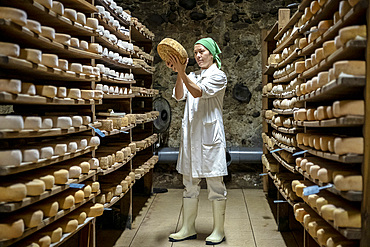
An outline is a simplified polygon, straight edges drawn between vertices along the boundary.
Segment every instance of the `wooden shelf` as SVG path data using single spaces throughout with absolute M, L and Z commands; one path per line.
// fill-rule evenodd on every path
M 59 98 L 49 98 L 37 95 L 34 96 L 25 94 L 13 94 L 6 92 L 0 91 L 0 103 L 11 104 L 21 104 L 44 105 L 98 105 L 102 104 L 102 100 L 88 100 L 81 99 Z
M 268 32 L 264 40 L 264 41 L 268 42 L 266 41 L 274 41 L 274 37 L 278 32 L 278 22 L 275 22 L 275 23 L 272 27 Z
M 79 127 L 71 127 L 67 129 L 56 128 L 50 129 L 42 129 L 38 131 L 30 130 L 12 131 L 14 130 L 0 130 L 0 139 L 21 138 L 41 137 L 58 136 L 66 135 L 86 131 L 91 129 L 91 127 L 87 126 L 83 126 Z M 95 127 L 95 123 L 93 126 Z
M 128 99 L 133 98 L 136 96 L 132 94 L 128 95 L 109 95 L 105 94 L 104 96 L 103 94 L 103 99 Z
M 132 53 L 121 48 L 115 44 L 114 44 L 109 40 L 103 36 L 98 36 L 96 37 L 95 38 L 96 42 L 103 46 L 104 47 L 108 48 L 108 50 L 113 51 L 118 53 L 122 56 L 128 57 L 134 53 L 132 51 Z
M 65 17 L 57 14 L 51 10 L 48 9 L 33 0 L 20 0 L 16 1 L 12 0 L 3 0 L 2 3 L 3 6 L 8 6 L 18 8 L 23 10 L 27 12 L 27 18 L 30 19 L 39 21 L 43 26 L 47 26 L 52 27 L 59 33 L 67 33 L 73 36 L 94 36 L 98 34 L 91 29 L 85 28 L 81 24 L 72 22 L 72 21 Z
M 137 82 L 134 80 L 126 80 L 116 79 L 108 75 L 102 74 L 101 77 L 101 83 L 105 83 L 118 84 L 134 84 Z
M 25 238 L 51 224 L 61 218 L 65 216 L 69 213 L 72 212 L 85 204 L 90 201 L 95 197 L 100 194 L 100 191 L 96 193 L 92 193 L 89 198 L 84 198 L 83 201 L 72 206 L 71 208 L 63 210 L 61 209 L 55 216 L 46 218 L 41 222 L 38 226 L 30 228 L 26 228 L 22 236 L 18 238 L 4 241 L 0 242 L 0 247 L 6 247 L 11 245 Z
M 277 109 L 273 108 L 272 111 L 277 113 L 281 115 L 293 115 L 295 109 Z
M 116 36 L 117 38 L 122 40 L 125 41 L 130 41 L 130 37 L 128 36 L 126 36 L 122 33 L 116 28 L 112 26 L 108 23 L 106 19 L 102 18 L 102 16 L 101 15 L 96 13 L 95 16 L 99 21 L 99 24 L 103 26 L 105 30 L 109 30 L 111 34 L 117 35 Z
M 303 150 L 308 150 L 308 153 L 326 159 L 336 161 L 342 163 L 362 163 L 363 161 L 363 155 L 350 154 L 344 155 L 340 155 L 332 153 L 325 152 L 311 149 L 311 147 L 307 147 L 303 145 L 297 145 Z
M 301 50 L 300 55 L 305 56 L 311 55 L 315 50 L 316 49 L 321 47 L 324 42 L 329 40 L 333 40 L 338 33 L 338 32 L 342 27 L 349 26 L 355 24 L 361 24 L 361 20 L 358 16 L 364 16 L 364 14 L 368 5 L 367 1 L 362 0 L 356 5 L 343 17 L 335 24 L 332 26 L 324 33 L 312 43 L 309 44 Z
M 344 46 L 337 50 L 327 58 L 322 61 L 318 64 L 308 70 L 304 71 L 301 75 L 300 73 L 300 78 L 307 78 L 305 79 L 311 78 L 317 75 L 319 72 L 328 70 L 332 67 L 334 62 L 342 60 L 352 60 L 357 59 L 364 60 L 365 58 L 366 40 L 349 40 Z
M 136 75 L 151 75 L 154 73 L 146 69 L 141 66 L 136 66 L 136 64 L 134 69 L 133 67 L 132 73 Z
M 97 12 L 97 11 L 96 7 L 87 1 L 85 0 L 60 0 L 61 3 L 63 3 L 64 7 L 68 8 L 72 8 L 78 11 L 85 13 L 92 13 Z
M 270 123 L 273 128 L 278 131 L 283 133 L 290 134 L 294 134 L 298 133 L 303 132 L 303 128 L 298 128 L 300 127 L 296 128 L 296 127 L 289 128 L 278 126 L 273 123 Z
M 102 169 L 99 174 L 101 176 L 103 176 L 111 173 L 112 172 L 113 172 L 119 169 L 125 165 L 130 162 L 135 155 L 133 154 L 131 154 L 129 158 L 124 161 L 126 162 L 118 163 L 116 164 L 111 167 L 110 167 L 107 169 Z
M 285 144 L 281 143 L 278 141 L 273 137 L 271 137 L 277 146 L 283 149 L 288 152 L 293 153 L 295 153 L 297 150 L 297 148 L 292 146 L 289 146 Z
M 14 75 L 20 75 L 19 77 L 25 78 L 27 79 L 31 78 L 35 78 L 47 80 L 75 81 L 79 81 L 90 82 L 93 80 L 100 80 L 100 77 L 92 76 L 84 74 L 76 74 L 75 72 L 67 71 L 63 71 L 59 69 L 51 68 L 45 66 L 40 64 L 35 64 L 25 60 L 12 57 L 4 56 L 0 55 L 0 68 L 4 69 L 0 71 L 0 76 L 5 76 L 10 74 Z
M 291 81 L 299 75 L 300 74 L 298 74 L 294 71 L 290 73 L 290 74 L 277 79 L 273 80 L 273 83 L 280 83 L 289 82 Z
M 337 79 L 332 81 L 318 89 L 308 94 L 303 95 L 297 98 L 299 101 L 316 102 L 330 101 L 346 99 L 358 99 L 358 96 L 362 94 L 364 90 L 365 84 L 366 86 L 366 81 L 365 77 L 346 76 L 342 76 Z
M 266 67 L 263 72 L 263 75 L 273 75 L 273 73 L 274 73 L 276 69 L 276 65 L 270 65 L 266 66 Z
M 273 52 L 275 54 L 280 53 L 286 48 L 294 43 L 294 40 L 300 37 L 304 37 L 298 28 L 294 33 L 289 36 L 289 38 L 288 38 L 276 48 Z
M 83 150 L 78 150 L 77 152 L 73 153 L 68 153 L 62 156 L 54 156 L 50 159 L 41 159 L 37 162 L 24 162 L 20 165 L 22 166 L 11 167 L 7 167 L 1 166 L 0 169 L 0 176 L 2 176 L 14 174 L 39 168 L 47 166 L 64 161 L 81 156 L 82 155 L 89 153 L 96 149 L 96 147 L 88 147 Z
M 148 38 L 145 34 L 142 34 L 132 23 L 131 26 L 131 38 L 132 42 L 146 42 L 151 43 L 152 41 L 152 40 Z
M 294 52 L 291 53 L 287 58 L 282 61 L 283 62 L 278 63 L 277 68 L 282 68 L 286 66 L 290 63 L 294 62 L 296 60 L 300 57 L 301 57 L 298 52 L 299 50 L 300 49 L 295 49 Z
M 66 183 L 68 184 L 60 185 L 54 185 L 54 186 L 51 190 L 47 190 L 40 195 L 38 196 L 30 196 L 25 198 L 20 202 L 11 202 L 7 203 L 3 202 L 0 203 L 0 212 L 3 213 L 7 213 L 12 212 L 30 205 L 50 197 L 55 195 L 70 188 L 69 186 L 70 182 Z M 88 179 L 96 174 L 96 171 L 90 170 L 89 174 L 81 174 L 79 179 L 70 180 L 74 183 L 80 183 Z
M 124 20 L 119 16 L 116 13 L 116 12 L 111 9 L 110 6 L 105 3 L 104 0 L 96 0 L 95 3 L 96 5 L 100 5 L 104 7 L 105 7 L 106 11 L 110 12 L 111 16 L 112 16 L 117 20 L 119 21 L 120 25 L 128 28 L 130 27 L 130 22 L 128 22 Z
M 8 20 L 0 19 L 0 31 L 7 34 L 6 37 L 1 38 L 9 42 L 20 43 L 24 46 L 28 48 L 34 48 L 39 49 L 46 53 L 52 53 L 58 55 L 59 58 L 76 58 L 97 59 L 101 57 L 101 56 L 95 53 L 90 52 L 75 48 L 70 46 L 66 46 L 62 44 L 39 35 L 35 34 L 35 33 Z
M 132 125 L 131 125 L 127 127 L 122 127 L 121 130 L 116 129 L 112 131 L 109 132 L 107 131 L 102 130 L 102 131 L 105 135 L 106 136 L 110 136 L 119 134 L 123 132 L 124 130 L 125 132 L 135 127 L 137 126 L 134 124 Z
M 306 127 L 355 127 L 362 126 L 364 123 L 364 117 L 362 116 L 349 115 L 344 117 L 329 119 L 318 121 L 297 121 L 293 122 L 293 125 L 297 126 Z
M 105 203 L 104 206 L 104 208 L 109 208 L 119 201 L 122 198 L 128 193 L 129 193 L 132 187 L 135 183 L 136 182 L 134 182 L 129 185 L 129 189 L 126 191 L 120 194 L 122 195 L 118 196 L 114 196 L 109 203 Z
M 111 59 L 106 57 L 102 57 L 101 59 L 97 59 L 96 61 L 97 63 L 101 63 L 113 69 L 121 70 L 124 69 L 132 69 L 135 67 L 132 65 L 128 65 L 119 63 Z
M 297 173 L 295 169 L 295 168 L 294 164 L 289 164 L 284 160 L 275 152 L 274 152 L 272 153 L 271 153 L 276 160 L 283 166 L 288 170 L 293 173 Z M 270 148 L 269 148 L 267 144 L 265 144 L 265 146 L 270 152 L 274 150 Z
M 286 32 L 296 24 L 304 13 L 304 8 L 303 10 L 299 9 L 293 14 L 293 15 L 290 19 L 288 23 L 277 33 L 274 37 L 275 40 L 279 40 L 283 35 Z

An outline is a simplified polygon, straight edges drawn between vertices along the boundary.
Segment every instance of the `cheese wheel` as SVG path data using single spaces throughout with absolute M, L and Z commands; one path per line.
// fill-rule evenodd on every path
M 84 195 L 85 195 L 83 190 L 79 190 L 75 192 L 74 196 L 75 202 L 76 204 L 82 202 L 84 199 Z
M 5 56 L 18 57 L 20 54 L 20 49 L 19 45 L 11 43 L 1 42 L 0 43 L 0 54 Z
M 59 227 L 49 232 L 44 232 L 51 237 L 51 242 L 54 243 L 58 242 L 60 241 L 62 237 L 63 231 L 61 227 Z
M 53 11 L 59 15 L 63 16 L 64 14 L 64 6 L 61 2 L 57 1 L 53 1 L 52 8 Z
M 25 26 L 27 23 L 27 13 L 24 11 L 16 8 L 6 7 L 0 7 L 0 18 L 3 19 L 11 20 L 13 22 L 21 26 Z
M 333 20 L 323 20 L 319 22 L 318 27 L 320 35 L 321 35 L 329 29 L 333 24 Z
M 86 185 L 83 190 L 84 192 L 84 197 L 86 198 L 90 196 L 92 192 L 92 189 L 90 185 Z
M 25 116 L 24 118 L 23 116 L 24 124 L 24 129 L 33 130 L 37 131 L 37 130 L 41 129 L 42 121 L 41 117 L 35 116 Z
M 64 221 L 61 225 L 61 226 L 63 233 L 68 233 L 73 232 L 77 229 L 78 225 L 78 221 L 75 219 L 71 219 L 73 220 Z
M 122 180 L 120 184 L 122 187 L 122 191 L 125 192 L 128 190 L 128 182 L 126 180 Z
M 328 119 L 327 111 L 326 108 L 328 107 L 324 106 L 319 106 L 317 109 L 317 120 L 321 120 Z
M 96 170 L 94 169 L 98 169 L 99 165 L 99 160 L 97 158 L 93 158 L 89 160 L 90 168 Z
M 91 117 L 89 116 L 82 116 L 83 121 L 83 125 L 87 125 L 91 123 Z
M 79 48 L 80 46 L 80 42 L 78 38 L 71 38 L 70 42 L 72 47 L 74 47 Z
M 53 120 L 53 127 L 56 128 L 67 129 L 71 127 L 72 127 L 72 121 L 71 117 L 63 116 L 58 116 L 54 117 L 54 116 L 50 118 Z
M 36 162 L 38 161 L 40 157 L 39 152 L 37 149 L 24 149 L 26 150 L 22 150 L 22 161 L 25 162 Z
M 103 91 L 99 90 L 94 90 L 94 100 L 98 100 L 103 98 Z
M 322 228 L 317 231 L 317 238 L 318 242 L 321 246 L 325 246 L 328 239 L 330 237 L 336 234 L 338 234 L 336 230 L 330 227 L 326 227 L 328 228 Z
M 58 68 L 64 71 L 67 71 L 68 69 L 68 61 L 64 59 L 58 59 Z
M 358 2 L 360 2 L 360 0 L 348 0 L 348 3 L 351 4 L 349 5 L 353 7 L 353 6 L 357 5 Z
M 35 227 L 41 224 L 44 216 L 43 211 L 39 210 L 35 210 L 37 211 L 29 211 L 25 213 L 18 214 L 17 217 L 21 218 L 24 222 L 25 226 L 29 228 Z
M 60 98 L 66 98 L 67 96 L 67 88 L 65 87 L 58 87 L 57 90 L 57 94 L 56 96 Z
M 50 27 L 45 26 L 41 26 L 41 35 L 51 40 L 52 42 L 55 38 L 55 29 Z
M 98 19 L 94 18 L 87 18 L 86 22 L 86 26 L 87 26 L 95 30 L 98 29 L 99 22 Z
M 361 228 L 361 214 L 360 210 L 353 209 L 349 209 L 347 210 L 342 208 L 338 208 L 334 210 L 333 215 L 334 225 L 338 227 L 353 228 Z
M 305 67 L 307 70 L 311 68 L 312 66 L 312 62 L 311 58 L 307 58 L 305 61 Z
M 315 119 L 314 113 L 315 109 L 307 109 L 306 114 L 307 120 L 310 121 L 314 121 Z
M 333 23 L 335 24 L 341 19 L 339 13 L 339 11 L 336 11 L 333 16 Z
M 324 219 L 328 221 L 332 221 L 334 218 L 334 210 L 338 208 L 335 205 L 331 204 L 325 204 L 327 205 L 323 205 L 320 210 L 321 210 L 321 215 Z
M 0 240 L 2 241 L 20 237 L 23 235 L 24 231 L 24 223 L 22 219 L 20 219 L 18 220 L 13 222 L 7 223 L 0 223 L 0 230 L 1 228 L 0 235 Z
M 44 215 L 47 217 L 52 217 L 56 215 L 59 209 L 59 203 L 55 201 L 54 202 L 42 203 L 44 204 L 37 205 L 37 209 L 38 208 L 43 211 Z
M 341 155 L 350 153 L 359 154 L 363 154 L 364 148 L 364 143 L 363 137 L 352 137 L 344 138 L 336 137 L 334 141 L 334 152 L 337 154 Z
M 89 141 L 89 146 L 95 147 L 99 145 L 100 145 L 100 140 L 98 136 L 93 136 L 95 137 L 91 137 Z
M 81 97 L 81 90 L 78 88 L 71 88 L 66 91 L 68 91 L 67 96 L 68 98 L 75 99 L 80 99 Z
M 59 60 L 58 62 L 58 56 L 54 54 L 42 54 L 42 64 L 48 67 L 53 68 L 58 68 L 59 62 L 58 64 Z
M 0 91 L 3 91 L 15 94 L 21 93 L 22 87 L 22 83 L 20 80 L 16 79 L 0 79 Z
M 24 59 L 37 64 L 41 63 L 42 57 L 42 52 L 40 50 L 34 49 L 29 49 L 25 48 L 27 49 L 21 49 L 20 52 L 19 58 Z
M 55 178 L 55 184 L 66 184 L 68 182 L 69 176 L 69 171 L 65 169 L 61 169 L 56 171 L 53 173 L 53 175 Z
M 72 207 L 75 203 L 75 200 L 73 195 L 69 195 L 67 196 L 62 196 L 58 198 L 57 197 L 58 204 L 59 202 L 59 207 L 62 209 L 68 209 Z
M 33 0 L 36 2 L 40 4 L 48 9 L 51 9 L 53 4 L 52 0 Z
M 129 175 L 132 179 L 132 181 L 135 181 L 135 172 L 130 172 Z
M 81 127 L 83 124 L 83 120 L 81 116 L 73 116 L 71 117 L 72 121 L 72 126 L 75 127 Z
M 101 204 L 105 204 L 106 202 L 106 198 L 105 194 L 101 194 L 96 197 L 96 202 Z
M 29 182 L 25 183 L 27 190 L 27 195 L 30 196 L 37 196 L 42 194 L 45 190 L 45 184 L 42 180 L 38 179 L 35 179 Z
M 90 185 L 91 187 L 91 192 L 95 193 L 99 191 L 100 189 L 100 183 L 98 182 L 94 182 Z
M 336 51 L 336 47 L 335 42 L 334 40 L 330 40 L 323 43 L 323 52 L 324 58 L 327 58 L 328 57 Z
M 92 66 L 84 65 L 82 66 L 83 72 L 83 73 L 91 75 L 92 73 L 93 75 L 93 67 Z
M 295 72 L 297 73 L 301 73 L 305 71 L 306 70 L 305 66 L 305 62 L 303 61 L 298 61 L 300 62 L 296 62 L 295 65 Z
M 364 76 L 365 74 L 366 69 L 365 66 L 365 61 L 337 61 L 339 62 L 335 62 L 333 66 L 335 79 L 336 78 L 340 78 L 339 77 L 342 73 L 347 74 L 357 76 Z
M 81 167 L 77 166 L 71 166 L 69 169 L 69 178 L 79 178 L 81 174 L 82 170 Z
M 27 189 L 25 185 L 26 184 L 19 183 L 18 183 L 5 187 L 0 186 L 0 202 L 16 202 L 21 201 L 26 197 L 27 193 Z
M 70 42 L 71 36 L 67 34 L 60 33 L 56 33 L 55 36 L 55 41 L 61 43 L 61 44 L 69 46 L 70 44 Z
M 365 113 L 365 105 L 363 100 L 345 100 L 341 101 L 335 101 L 332 106 L 333 112 L 334 117 L 339 117 L 347 115 L 358 115 L 363 116 Z
M 89 49 L 88 49 L 89 51 L 94 53 L 101 54 L 102 52 L 102 46 L 100 44 L 96 43 L 90 43 L 89 45 Z
M 125 179 L 126 182 L 127 180 L 128 184 L 131 184 L 133 181 L 131 177 L 130 176 L 126 176 Z
M 86 25 L 86 17 L 84 13 L 78 12 L 77 13 L 77 23 L 79 23 L 84 26 Z
M 88 48 L 89 46 L 87 41 L 83 40 L 81 40 L 80 43 L 80 48 L 84 50 L 88 50 Z
M 22 161 L 22 154 L 21 150 L 14 149 L 12 150 L 0 150 L 0 157 L 1 163 L 0 161 L 0 166 L 20 166 Z
M 106 119 L 108 120 L 100 120 L 98 121 L 102 123 L 102 125 L 101 129 L 107 131 L 113 131 L 113 120 L 112 120 Z
M 90 163 L 86 161 L 84 162 L 82 162 L 78 165 L 80 166 L 82 170 L 81 172 L 85 174 L 89 173 L 90 169 Z
M 316 63 L 319 63 L 324 59 L 323 48 L 319 48 L 315 50 L 315 55 Z
M 347 0 L 345 1 L 341 1 L 339 4 L 339 17 L 341 18 L 345 16 L 349 11 L 351 8 L 351 7 L 348 2 Z
M 44 236 L 39 239 L 38 239 L 37 243 L 39 246 L 40 247 L 49 247 L 51 244 L 51 237 L 47 235 Z M 35 247 L 37 247 L 36 245 Z
M 345 27 L 339 30 L 339 37 L 342 45 L 346 44 L 349 40 L 353 40 L 359 38 L 366 39 L 367 32 L 366 27 L 366 25 L 363 25 L 359 26 L 351 26 Z
M 85 221 L 87 217 L 87 216 L 86 212 L 81 212 L 80 214 L 79 212 L 77 219 L 76 219 L 78 222 L 78 224 L 83 224 Z
M 57 94 L 57 87 L 48 85 L 36 85 L 36 93 L 41 96 L 44 96 L 50 98 L 54 98 Z
M 57 155 L 62 156 L 66 154 L 68 149 L 68 145 L 66 144 L 61 143 L 59 144 L 52 145 L 54 149 L 54 154 Z
M 47 176 L 40 177 L 40 181 L 41 180 L 43 181 L 45 185 L 45 189 L 48 190 L 52 189 L 53 188 L 55 183 L 55 179 L 54 176 L 50 175 L 45 175 Z
M 346 176 L 344 173 L 344 175 L 339 172 L 333 179 L 334 184 L 336 188 L 337 189 L 341 191 L 362 191 L 363 185 L 363 180 L 361 175 L 350 175 Z
M 308 45 L 308 43 L 307 38 L 301 38 L 299 41 L 299 49 L 303 49 L 304 47 Z
M 312 14 L 316 14 L 320 9 L 321 8 L 318 2 L 319 1 L 312 1 L 310 5 L 310 10 Z
M 343 47 L 343 43 L 341 41 L 340 36 L 336 36 L 334 40 L 335 45 L 336 49 L 338 49 L 342 47 Z
M 64 11 L 64 16 L 74 22 L 77 22 L 77 14 L 76 10 L 69 8 L 65 8 Z
M 97 217 L 103 214 L 104 210 L 104 206 L 102 204 L 96 203 L 95 205 L 89 208 L 87 213 L 88 217 Z
M 82 64 L 78 63 L 71 63 L 69 69 L 71 71 L 78 73 L 82 73 L 83 71 L 83 69 Z

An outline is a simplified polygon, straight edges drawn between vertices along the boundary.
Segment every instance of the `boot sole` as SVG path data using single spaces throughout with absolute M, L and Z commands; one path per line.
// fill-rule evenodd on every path
M 171 242 L 179 242 L 192 239 L 196 239 L 197 238 L 197 234 L 181 239 L 179 239 L 169 238 L 170 243 Z
M 225 237 L 219 242 L 206 241 L 206 245 L 217 245 L 225 241 L 226 240 Z

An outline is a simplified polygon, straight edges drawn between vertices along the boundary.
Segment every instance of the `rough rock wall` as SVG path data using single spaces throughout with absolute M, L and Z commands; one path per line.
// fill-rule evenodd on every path
M 179 147 L 181 120 L 183 115 L 184 103 L 177 103 L 172 97 L 172 89 L 176 80 L 176 74 L 166 67 L 159 57 L 156 51 L 156 46 L 163 38 L 168 37 L 174 38 L 184 46 L 190 57 L 188 72 L 198 69 L 193 53 L 193 45 L 199 39 L 205 37 L 212 37 L 219 45 L 223 53 L 221 54 L 222 68 L 228 78 L 228 85 L 224 100 L 224 122 L 226 133 L 227 146 L 262 146 L 261 135 L 262 130 L 260 113 L 261 109 L 261 30 L 270 28 L 276 22 L 278 9 L 286 6 L 293 1 L 232 0 L 116 0 L 122 7 L 131 11 L 132 16 L 136 17 L 151 30 L 155 33 L 154 49 L 155 61 L 154 87 L 160 89 L 163 97 L 169 101 L 172 111 L 172 120 L 169 132 L 164 145 L 171 147 Z M 245 102 L 241 102 L 233 98 L 233 89 L 236 84 L 241 84 L 247 87 L 250 92 L 250 99 Z

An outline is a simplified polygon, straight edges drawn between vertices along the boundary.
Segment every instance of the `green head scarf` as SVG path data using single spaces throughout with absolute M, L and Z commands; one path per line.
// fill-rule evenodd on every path
M 200 44 L 207 48 L 209 51 L 213 56 L 216 61 L 217 65 L 220 70 L 221 67 L 221 60 L 219 56 L 218 56 L 221 52 L 220 48 L 219 47 L 215 41 L 211 38 L 203 38 L 199 40 L 194 44 Z

